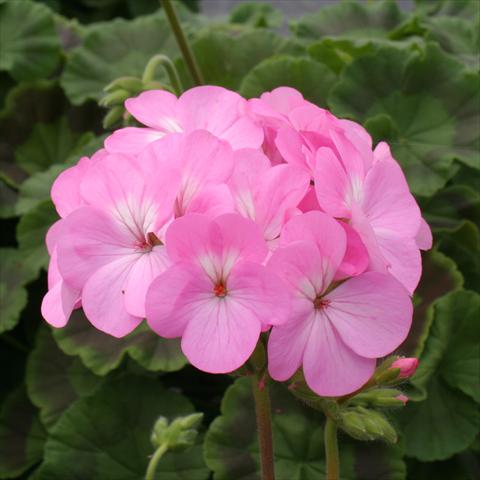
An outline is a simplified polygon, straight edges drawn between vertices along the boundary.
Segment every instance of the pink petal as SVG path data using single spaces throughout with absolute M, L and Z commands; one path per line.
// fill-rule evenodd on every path
M 263 130 L 246 117 L 246 101 L 236 93 L 218 86 L 203 86 L 193 88 L 185 92 L 178 100 L 178 114 L 185 131 L 206 130 L 216 136 L 229 142 L 233 149 L 246 148 L 259 148 L 263 141 Z
M 246 308 L 254 316 L 261 322 L 265 324 L 278 325 L 285 323 L 289 317 L 291 298 L 290 300 L 288 285 L 270 269 L 256 263 L 243 261 L 237 263 L 233 268 L 227 282 L 227 295 Z
M 66 325 L 73 310 L 75 305 L 79 298 L 79 291 L 71 288 L 62 281 L 64 280 L 59 280 L 53 287 L 49 289 L 42 302 L 41 311 L 43 318 L 51 325 L 57 328 L 61 328 Z
M 314 178 L 315 184 L 315 191 L 317 196 L 318 202 L 323 210 L 333 216 L 341 218 L 350 218 L 350 212 L 347 203 L 347 199 L 350 183 L 345 170 L 342 164 L 331 149 L 325 147 L 318 149 L 316 156 L 316 166 Z
M 222 184 L 216 185 L 212 184 L 204 187 L 195 195 L 189 203 L 187 208 L 185 214 L 195 213 L 204 214 L 212 218 L 219 216 L 226 213 L 231 213 L 235 211 L 233 199 L 229 189 L 226 184 Z
M 51 189 L 51 196 L 58 213 L 62 217 L 66 216 L 77 208 L 84 204 L 83 200 L 80 195 L 79 187 L 85 173 L 90 167 L 91 163 L 89 157 L 82 157 L 77 164 L 61 172 L 54 182 Z
M 261 95 L 260 99 L 267 104 L 273 109 L 283 115 L 287 115 L 295 108 L 310 103 L 305 100 L 300 92 L 293 88 L 289 87 L 278 87 L 270 92 L 266 92 Z
M 124 289 L 125 293 L 125 307 L 128 313 L 137 317 L 145 318 L 145 304 L 147 292 L 152 282 L 157 276 L 165 271 L 170 265 L 164 246 L 156 246 L 149 252 L 138 254 L 138 257 L 133 264 L 128 276 Z
M 303 369 L 307 383 L 311 389 L 321 396 L 342 396 L 353 392 L 358 389 L 370 379 L 375 369 L 375 360 L 362 357 L 358 355 L 348 347 L 326 317 L 321 314 L 317 314 L 314 320 L 303 358 Z
M 177 117 L 177 98 L 171 93 L 164 90 L 149 90 L 143 92 L 135 98 L 130 98 L 125 101 L 125 106 L 129 113 L 133 115 L 140 122 L 154 129 L 164 132 L 178 132 L 183 130 L 181 125 Z
M 332 275 L 332 268 L 327 257 L 322 258 L 313 242 L 301 241 L 295 241 L 286 246 L 278 248 L 274 251 L 268 262 L 268 267 L 270 268 L 285 280 L 294 290 L 297 297 L 302 297 L 308 299 L 312 308 L 316 296 L 321 293 L 329 286 Z
M 303 169 L 290 165 L 278 165 L 268 170 L 262 177 L 258 179 L 258 186 L 256 198 L 256 222 L 263 227 L 265 239 L 271 240 L 279 236 L 282 227 L 286 220 L 287 211 L 296 207 L 305 195 L 309 187 L 310 177 Z
M 294 217 L 286 224 L 282 232 L 281 239 L 281 244 L 286 245 L 291 242 L 296 241 L 305 241 L 313 243 L 318 249 L 322 258 L 329 263 L 324 272 L 326 285 L 329 284 L 344 257 L 346 250 L 346 235 L 344 230 L 338 222 L 322 212 L 311 211 Z
M 278 131 L 275 141 L 275 145 L 286 162 L 304 169 L 305 170 L 310 173 L 311 169 L 310 161 L 311 159 L 307 157 L 302 136 L 296 130 L 289 126 L 283 126 Z
M 366 175 L 364 187 L 364 197 L 361 206 L 374 230 L 388 231 L 404 238 L 413 238 L 419 229 L 421 216 L 417 203 L 410 192 L 402 170 L 394 160 L 384 160 L 376 163 Z
M 369 262 L 369 256 L 366 248 L 357 232 L 348 224 L 343 222 L 339 222 L 344 229 L 347 236 L 347 245 L 345 255 L 335 275 L 335 280 L 339 280 L 358 275 L 362 273 L 367 269 Z
M 261 323 L 250 309 L 227 295 L 225 298 L 214 297 L 199 304 L 191 311 L 191 319 L 188 323 L 183 334 L 181 343 L 183 352 L 192 364 L 201 370 L 211 373 L 226 373 L 234 371 L 243 365 L 253 352 L 258 341 L 261 329 Z
M 381 236 L 377 235 L 377 241 L 383 256 L 388 263 L 387 271 L 397 278 L 412 295 L 420 280 L 422 268 L 420 251 L 414 239 L 405 239 L 397 238 L 386 234 Z
M 151 284 L 146 297 L 146 315 L 149 326 L 159 335 L 166 338 L 181 337 L 187 324 L 191 319 L 194 311 L 202 306 L 206 302 L 211 300 L 214 296 L 213 285 L 209 277 L 204 273 L 202 269 L 194 265 L 186 263 L 178 263 L 157 277 Z
M 268 370 L 273 379 L 280 381 L 284 381 L 290 378 L 301 366 L 307 341 L 309 339 L 313 321 L 315 322 L 313 306 L 309 301 L 296 300 L 293 304 L 293 308 L 290 319 L 287 323 L 281 326 L 273 328 L 268 339 Z
M 118 338 L 125 336 L 136 328 L 142 321 L 141 317 L 130 315 L 125 308 L 125 288 L 132 265 L 132 260 L 129 258 L 121 258 L 105 265 L 97 270 L 87 281 L 82 291 L 82 304 L 85 315 L 95 328 Z
M 149 145 L 165 135 L 163 131 L 156 130 L 149 128 L 127 127 L 116 130 L 108 137 L 105 140 L 104 144 L 109 153 L 115 153 L 128 155 L 131 154 L 139 154 Z
M 63 232 L 63 227 L 64 223 L 62 219 L 55 221 L 55 223 L 51 225 L 47 232 L 45 240 L 47 248 L 49 254 L 52 255 L 55 249 L 57 243 Z
M 329 293 L 325 298 L 331 302 L 322 312 L 332 323 L 344 342 L 357 354 L 369 358 L 376 358 L 384 356 L 390 353 L 401 344 L 406 337 L 410 328 L 412 320 L 412 303 L 407 291 L 399 282 L 389 275 L 373 272 L 369 272 L 348 280 Z
M 227 274 L 237 260 L 241 259 L 261 262 L 266 256 L 268 252 L 266 244 L 259 228 L 255 223 L 236 214 L 226 214 L 218 217 L 213 221 L 204 215 L 194 214 L 189 215 L 176 219 L 170 226 L 166 234 L 166 241 L 167 251 L 173 262 L 188 261 L 202 265 L 213 279 L 222 274 Z
M 58 252 L 58 265 L 61 275 L 71 287 L 81 290 L 87 280 L 98 268 L 123 256 L 129 256 L 134 254 L 134 243 L 136 239 L 128 229 L 109 215 L 93 207 L 81 207 L 64 219 L 63 234 L 57 244 Z
M 420 226 L 415 239 L 417 246 L 422 250 L 430 250 L 432 247 L 433 238 L 432 237 L 432 233 L 430 227 L 426 221 L 422 217 L 420 221 Z

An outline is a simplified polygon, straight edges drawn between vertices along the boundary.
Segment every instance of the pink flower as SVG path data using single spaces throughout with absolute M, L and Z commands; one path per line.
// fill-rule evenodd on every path
M 306 194 L 310 179 L 307 173 L 297 167 L 288 165 L 279 165 L 272 167 L 268 158 L 257 150 L 249 149 L 235 151 L 234 168 L 232 176 L 228 183 L 234 198 L 237 211 L 244 216 L 256 222 L 261 226 L 265 240 L 272 241 L 278 237 L 282 227 L 289 215 L 294 213 L 299 203 Z
M 193 88 L 185 92 L 178 98 L 166 91 L 160 90 L 153 90 L 142 92 L 139 96 L 126 100 L 125 105 L 130 114 L 148 128 L 127 127 L 118 130 L 105 140 L 105 147 L 109 152 L 118 153 L 138 154 L 149 144 L 169 133 L 190 132 L 197 130 L 205 130 L 222 139 L 226 140 L 234 149 L 259 147 L 263 141 L 263 133 L 261 127 L 257 126 L 246 114 L 246 100 L 236 93 L 218 86 L 204 86 Z
M 392 363 L 391 368 L 396 369 L 400 369 L 399 378 L 408 378 L 412 376 L 415 372 L 417 368 L 419 363 L 418 359 L 413 357 L 407 358 L 400 358 L 396 360 Z
M 368 251 L 370 258 L 370 270 L 390 273 L 400 281 L 412 293 L 417 285 L 421 274 L 421 259 L 416 238 L 421 225 L 421 218 L 418 206 L 410 191 L 402 171 L 391 155 L 387 145 L 381 142 L 374 151 L 373 163 L 369 168 L 360 155 L 354 155 L 350 150 L 349 141 L 338 141 L 339 150 L 345 153 L 340 157 L 328 148 L 320 148 L 316 155 L 315 187 L 318 201 L 322 209 L 333 217 L 349 219 L 351 224 L 360 236 Z M 427 246 L 428 240 L 419 239 L 422 245 Z
M 133 158 L 111 155 L 98 162 L 85 173 L 80 184 L 80 194 L 84 205 L 76 209 L 62 220 L 61 231 L 56 243 L 59 272 L 65 284 L 71 289 L 81 293 L 82 305 L 86 316 L 96 328 L 117 337 L 125 336 L 138 325 L 144 316 L 144 304 L 146 291 L 152 279 L 166 267 L 167 261 L 163 246 L 157 236 L 160 229 L 172 216 L 173 206 L 178 187 L 178 171 L 164 169 L 161 175 L 145 175 Z M 146 171 L 155 172 L 157 165 L 153 162 L 148 165 L 144 164 Z M 46 319 L 57 327 L 58 323 L 46 314 Z
M 166 234 L 166 247 L 172 266 L 154 280 L 148 292 L 146 304 L 147 321 L 151 328 L 160 335 L 167 338 L 182 337 L 181 345 L 184 353 L 191 363 L 201 370 L 212 373 L 223 373 L 230 372 L 242 366 L 253 352 L 264 324 L 280 324 L 287 320 L 289 308 L 289 298 L 285 283 L 261 263 L 266 257 L 268 250 L 259 228 L 255 223 L 236 214 L 227 214 L 212 220 L 203 215 L 191 214 L 173 221 Z
M 269 372 L 274 379 L 281 381 L 288 380 L 302 364 L 307 384 L 318 394 L 324 396 L 338 396 L 350 393 L 361 387 L 373 374 L 377 358 L 388 354 L 404 340 L 410 328 L 412 316 L 412 306 L 408 293 L 401 284 L 388 274 L 373 272 L 364 273 L 340 283 L 331 283 L 345 255 L 347 242 L 345 231 L 337 221 L 320 212 L 310 212 L 290 219 L 282 233 L 282 246 L 273 253 L 268 265 L 289 283 L 294 295 L 291 313 L 287 323 L 273 327 L 268 344 Z

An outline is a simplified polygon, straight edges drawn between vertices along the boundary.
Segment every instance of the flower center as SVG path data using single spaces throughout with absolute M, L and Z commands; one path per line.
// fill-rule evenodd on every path
M 330 306 L 331 301 L 327 299 L 318 296 L 314 299 L 313 304 L 315 309 L 320 310 L 325 309 L 329 304 Z
M 135 244 L 135 248 L 139 250 L 142 250 L 147 252 L 151 251 L 154 246 L 162 245 L 162 243 L 158 238 L 155 233 L 151 232 L 148 232 L 145 238 L 141 241 L 136 242 Z
M 213 291 L 216 296 L 219 297 L 223 298 L 224 297 L 227 295 L 227 291 L 226 286 L 222 283 L 224 282 L 219 282 L 214 286 Z

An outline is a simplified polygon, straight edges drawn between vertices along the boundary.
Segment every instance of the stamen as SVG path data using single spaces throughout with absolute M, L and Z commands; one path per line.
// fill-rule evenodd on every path
M 332 302 L 328 299 L 327 299 L 317 296 L 314 300 L 313 302 L 314 306 L 315 309 L 320 310 L 324 309 Z
M 223 298 L 224 297 L 227 295 L 227 290 L 225 285 L 221 282 L 219 282 L 214 286 L 213 291 L 216 296 L 219 297 Z
M 154 232 L 148 232 L 147 235 L 147 240 L 149 245 L 153 247 L 154 246 L 156 246 L 163 245 L 163 244 L 159 239 Z

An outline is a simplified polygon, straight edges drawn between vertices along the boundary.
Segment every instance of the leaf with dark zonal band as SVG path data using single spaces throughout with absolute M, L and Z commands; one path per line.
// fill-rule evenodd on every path
M 29 355 L 26 372 L 26 380 L 29 397 L 40 410 L 40 417 L 44 425 L 49 429 L 53 426 L 65 410 L 78 398 L 92 393 L 104 379 L 95 375 L 85 367 L 78 357 L 69 356 L 63 353 L 56 344 L 49 329 L 44 325 L 37 334 L 35 349 Z
M 128 336 L 119 339 L 103 333 L 95 329 L 88 321 L 81 310 L 76 310 L 65 328 L 54 330 L 54 336 L 60 348 L 68 355 L 78 355 L 84 364 L 97 375 L 105 375 L 117 367 L 126 354 L 133 358 L 141 365 L 148 370 L 155 371 L 175 371 L 183 367 L 187 362 L 181 351 L 179 339 L 164 339 L 155 334 L 143 324 Z
M 245 377 L 236 381 L 227 391 L 222 401 L 221 414 L 210 426 L 205 439 L 204 454 L 207 464 L 214 472 L 214 480 L 260 480 L 260 463 L 254 411 L 255 411 L 250 377 Z M 280 480 L 316 480 L 325 476 L 323 433 L 324 414 L 302 405 L 283 385 L 273 384 L 271 390 L 273 419 L 273 439 L 275 447 L 275 463 L 276 477 Z M 348 447 L 341 450 L 342 479 L 354 480 L 352 450 Z
M 45 431 L 39 419 L 37 410 L 30 402 L 23 387 L 20 387 L 9 395 L 4 402 L 0 414 L 0 479 L 16 478 L 32 466 L 41 461 L 43 454 L 43 448 L 45 440 Z
M 391 145 L 394 157 L 400 162 L 414 193 L 423 196 L 430 196 L 443 186 L 455 173 L 454 160 L 458 159 L 473 168 L 480 169 L 479 145 L 480 141 L 480 103 L 479 74 L 465 70 L 462 64 L 442 51 L 434 44 L 430 44 L 420 53 L 392 47 L 381 47 L 373 54 L 358 58 L 345 68 L 340 81 L 332 90 L 329 97 L 329 103 L 335 114 L 354 118 L 363 122 L 376 141 L 385 140 Z
M 150 455 L 155 452 L 150 439 L 153 426 L 159 416 L 164 416 L 171 420 L 176 417 L 185 415 L 193 412 L 193 407 L 187 399 L 178 393 L 165 389 L 156 381 L 142 377 L 126 376 L 105 384 L 91 396 L 78 399 L 61 417 L 51 431 L 49 438 L 45 446 L 45 460 L 33 478 L 37 480 L 64 480 L 72 478 L 95 480 L 144 480 Z M 158 464 L 155 479 L 162 480 L 207 480 L 209 472 L 204 463 L 200 445 L 196 445 L 186 450 L 178 452 L 167 452 Z

